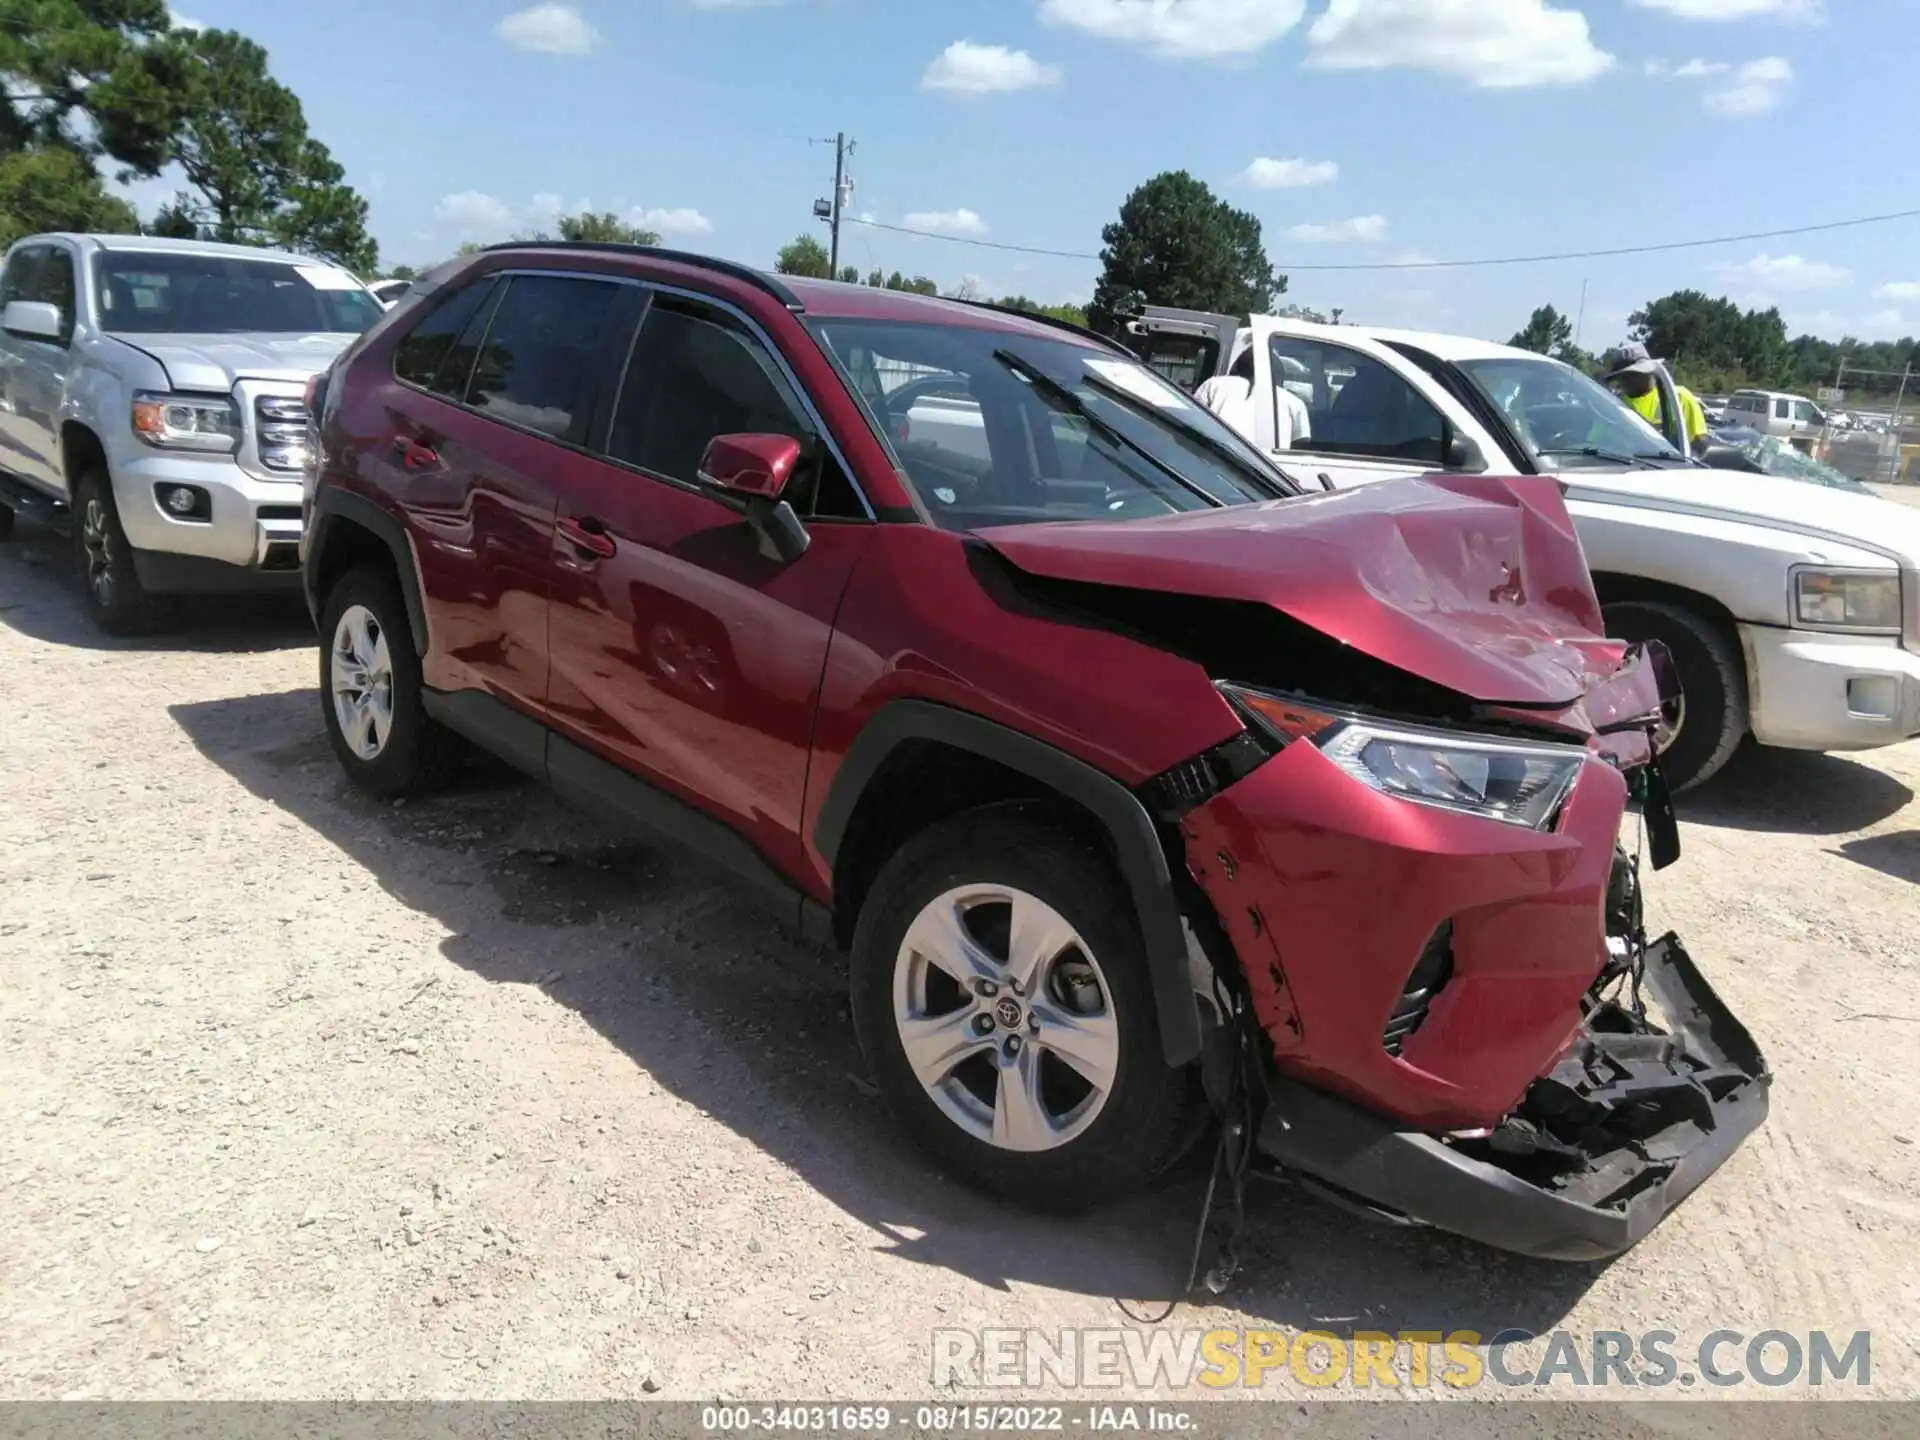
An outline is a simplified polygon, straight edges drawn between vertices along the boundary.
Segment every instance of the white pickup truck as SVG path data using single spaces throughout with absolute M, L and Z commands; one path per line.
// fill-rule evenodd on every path
M 1164 376 L 1191 387 L 1252 353 L 1258 433 L 1248 437 L 1298 481 L 1335 488 L 1436 471 L 1550 473 L 1561 479 L 1613 635 L 1627 640 L 1662 639 L 1676 660 L 1685 692 L 1662 738 L 1665 768 L 1676 790 L 1715 774 L 1748 735 L 1762 745 L 1817 751 L 1865 750 L 1920 735 L 1920 510 L 1781 476 L 1709 469 L 1690 459 L 1598 382 L 1565 364 L 1527 351 L 1451 335 L 1150 309 L 1134 325 L 1133 345 Z M 1276 378 L 1308 407 L 1311 435 L 1287 450 L 1276 449 Z

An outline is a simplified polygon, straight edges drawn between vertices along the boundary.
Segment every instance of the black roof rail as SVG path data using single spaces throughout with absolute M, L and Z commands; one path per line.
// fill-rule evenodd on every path
M 963 300 L 959 302 L 973 307 L 1022 318 L 1044 325 L 1070 332 L 1082 338 L 1094 341 L 1106 349 L 1137 359 L 1137 353 L 1113 339 L 1085 326 L 1040 312 L 1027 310 L 994 302 L 978 300 Z
M 503 242 L 483 247 L 483 252 L 536 248 L 630 255 L 679 263 L 706 269 L 753 285 L 796 313 L 804 313 L 805 307 L 796 294 L 775 276 L 746 265 L 713 256 L 661 247 L 636 245 L 616 242 L 548 240 L 522 240 Z

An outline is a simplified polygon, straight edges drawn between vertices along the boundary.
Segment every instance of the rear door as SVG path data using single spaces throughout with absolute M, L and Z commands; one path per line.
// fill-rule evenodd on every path
M 799 836 L 815 709 L 834 616 L 855 560 L 872 531 L 871 517 L 822 423 L 770 338 L 743 313 L 717 298 L 661 288 L 653 293 L 619 382 L 601 454 L 560 474 L 560 523 L 552 546 L 551 709 L 556 735 L 578 745 L 551 749 L 548 768 L 557 786 L 578 791 L 607 783 L 597 760 L 630 772 L 745 838 L 776 871 L 799 876 L 807 867 Z M 698 477 L 707 442 L 726 433 L 778 433 L 800 439 L 809 451 L 786 494 L 811 536 L 806 553 L 791 561 L 769 557 L 740 512 L 720 502 Z
M 51 242 L 34 274 L 27 298 L 55 306 L 62 317 L 62 334 L 56 339 L 15 339 L 19 355 L 13 366 L 12 391 L 20 421 L 21 450 L 17 453 L 24 467 L 19 474 L 48 490 L 63 493 L 67 490 L 60 438 L 61 413 L 71 362 L 77 303 L 76 256 L 65 243 Z
M 35 355 L 45 342 L 27 336 L 0 332 L 0 470 L 45 486 L 46 480 L 42 472 L 46 433 L 51 423 L 37 394 Z M 7 257 L 4 272 L 0 272 L 0 310 L 13 301 L 39 300 L 39 281 L 51 247 L 43 243 L 15 247 Z
M 480 690 L 534 717 L 545 709 L 548 674 L 547 611 L 559 472 L 583 454 L 602 383 L 639 301 L 638 286 L 611 277 L 524 271 L 481 276 L 435 304 L 397 347 L 383 433 L 367 458 L 381 473 L 381 485 L 403 510 L 416 548 L 431 640 L 425 681 L 442 691 Z M 542 756 L 515 753 L 512 759 L 535 768 Z
M 1133 347 L 1147 365 L 1189 394 L 1207 380 L 1228 373 L 1242 322 L 1233 316 L 1168 307 L 1146 306 L 1137 322 Z

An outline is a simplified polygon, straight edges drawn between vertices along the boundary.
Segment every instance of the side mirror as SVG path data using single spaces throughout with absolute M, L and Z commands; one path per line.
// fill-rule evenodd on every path
M 17 337 L 58 342 L 64 338 L 64 319 L 60 308 L 52 303 L 37 301 L 16 300 L 8 303 L 0 317 L 0 328 Z
M 1487 468 L 1487 462 L 1481 449 L 1472 438 L 1452 431 L 1448 436 L 1443 447 L 1443 462 L 1446 469 L 1474 473 L 1483 473 Z
M 802 443 L 794 437 L 770 433 L 722 434 L 709 442 L 697 472 L 700 482 L 717 492 L 723 501 L 742 510 L 764 556 L 788 564 L 805 554 L 810 545 L 810 534 L 783 495 L 792 476 L 805 454 Z
M 705 450 L 698 470 L 701 483 L 749 500 L 779 501 L 802 456 L 802 444 L 795 438 L 778 434 L 752 433 L 715 436 Z

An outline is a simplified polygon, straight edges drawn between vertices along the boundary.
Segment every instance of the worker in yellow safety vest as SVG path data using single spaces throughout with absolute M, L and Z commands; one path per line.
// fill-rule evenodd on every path
M 1629 406 L 1664 435 L 1660 393 L 1655 377 L 1660 362 L 1653 359 L 1645 345 L 1631 342 L 1608 353 L 1608 371 L 1603 378 Z M 1703 406 L 1694 394 L 1676 381 L 1674 387 L 1680 405 L 1682 422 L 1689 449 L 1699 450 L 1707 436 L 1708 426 Z

